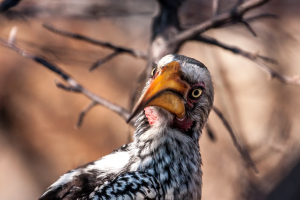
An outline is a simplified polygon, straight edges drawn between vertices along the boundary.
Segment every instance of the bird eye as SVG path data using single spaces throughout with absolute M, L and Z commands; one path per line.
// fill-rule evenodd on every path
M 190 98 L 194 99 L 198 99 L 201 95 L 202 93 L 202 89 L 200 88 L 195 88 L 197 89 L 193 89 L 190 93 Z
M 151 72 L 151 76 L 152 78 L 155 74 L 157 69 L 158 68 L 154 67 Z

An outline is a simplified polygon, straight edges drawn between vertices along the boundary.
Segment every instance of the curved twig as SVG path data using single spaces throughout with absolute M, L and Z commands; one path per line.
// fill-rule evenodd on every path
M 257 170 L 256 166 L 247 150 L 238 140 L 234 132 L 226 118 L 225 118 L 223 114 L 220 110 L 215 107 L 213 107 L 213 109 L 214 111 L 221 120 L 228 131 L 234 144 L 234 145 L 237 149 L 241 155 L 243 159 L 246 163 L 255 173 L 259 173 L 258 168 Z
M 28 53 L 14 45 L 14 43 L 10 43 L 5 40 L 1 38 L 0 39 L 0 43 L 9 48 L 20 54 L 20 55 L 24 57 L 32 60 L 40 64 L 59 75 L 60 76 L 69 84 L 69 86 L 65 86 L 65 85 L 61 83 L 57 83 L 57 86 L 68 91 L 81 93 L 90 99 L 94 102 L 103 106 L 118 114 L 121 117 L 126 120 L 129 116 L 130 115 L 129 111 L 93 93 L 88 90 L 81 85 L 67 73 L 62 70 L 61 68 L 43 58 L 36 56 L 32 54 Z
M 218 27 L 225 24 L 229 21 L 235 18 L 242 18 L 243 15 L 248 11 L 255 8 L 260 6 L 268 2 L 270 0 L 250 0 L 236 6 L 232 9 L 226 12 L 216 15 L 213 17 L 196 26 L 183 31 L 178 34 L 173 38 L 169 41 L 169 45 L 177 45 L 182 43 L 185 41 L 189 40 L 206 31 L 212 28 Z
M 195 40 L 213 45 L 218 46 L 226 50 L 230 51 L 234 53 L 242 56 L 258 64 L 259 68 L 266 72 L 270 77 L 271 78 L 275 78 L 277 79 L 284 84 L 295 85 L 299 86 L 300 85 L 300 81 L 299 77 L 295 76 L 296 77 L 291 77 L 284 75 L 283 75 L 278 72 L 277 72 L 265 64 L 262 60 L 268 62 L 273 63 L 277 63 L 277 61 L 273 59 L 263 56 L 245 51 L 241 49 L 238 47 L 228 45 L 211 37 L 205 35 L 201 35 L 194 38 L 194 40 Z
M 99 40 L 93 39 L 91 38 L 80 34 L 68 32 L 66 31 L 60 30 L 49 24 L 43 24 L 43 27 L 52 32 L 60 35 L 76 39 L 84 41 L 89 43 L 92 44 L 100 46 L 113 50 L 117 51 L 121 53 L 127 53 L 137 58 L 140 58 L 146 60 L 148 57 L 146 53 L 138 50 L 136 50 L 129 48 L 118 46 L 108 42 L 104 42 Z

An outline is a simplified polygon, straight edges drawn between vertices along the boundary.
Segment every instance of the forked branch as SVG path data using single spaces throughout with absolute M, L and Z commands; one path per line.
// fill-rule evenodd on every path
M 200 35 L 202 36 L 196 36 L 194 40 L 217 46 L 234 53 L 242 56 L 258 64 L 259 68 L 267 73 L 270 77 L 271 78 L 275 78 L 279 80 L 281 82 L 285 84 L 295 85 L 299 86 L 300 84 L 300 80 L 297 76 L 293 77 L 288 77 L 290 76 L 283 75 L 277 72 L 264 63 L 263 61 L 273 63 L 277 63 L 277 61 L 273 59 L 253 53 L 248 52 L 243 50 L 238 47 L 228 45 L 211 37 L 204 35 Z
M 113 50 L 114 52 L 106 57 L 101 59 L 97 61 L 91 66 L 90 71 L 91 71 L 101 65 L 108 61 L 114 57 L 120 54 L 125 53 L 129 54 L 136 58 L 140 58 L 146 60 L 147 60 L 148 56 L 147 53 L 141 51 L 112 44 L 112 43 L 102 41 L 98 40 L 79 34 L 61 30 L 56 28 L 53 26 L 49 24 L 43 24 L 43 27 L 52 32 L 56 34 L 75 39 L 84 41 L 94 45 L 96 45 Z
M 5 39 L 0 38 L 0 43 L 9 48 L 20 54 L 20 55 L 24 57 L 32 60 L 40 64 L 59 75 L 61 77 L 68 83 L 68 86 L 65 85 L 61 83 L 57 83 L 57 86 L 62 89 L 72 92 L 76 92 L 81 93 L 87 97 L 93 102 L 95 102 L 92 104 L 98 104 L 103 106 L 107 108 L 116 113 L 124 119 L 126 120 L 129 117 L 130 113 L 125 109 L 99 96 L 91 92 L 78 83 L 78 82 L 67 73 L 57 66 L 43 58 L 34 55 L 26 52 L 23 50 L 14 45 L 15 38 L 11 38 L 16 36 L 11 36 L 9 41 L 3 40 Z M 83 110 L 84 113 L 83 116 L 90 108 Z M 81 120 L 82 122 L 82 119 L 78 119 Z
M 226 12 L 219 14 L 216 15 L 200 24 L 188 29 L 181 32 L 177 35 L 171 40 L 169 41 L 169 45 L 176 45 L 181 44 L 186 41 L 191 39 L 201 34 L 210 29 L 214 28 L 219 27 L 226 24 L 231 21 L 238 19 L 238 20 L 242 19 L 244 14 L 250 10 L 260 6 L 268 2 L 270 0 L 250 0 L 236 6 L 230 10 Z
M 234 132 L 226 118 L 225 118 L 223 114 L 220 110 L 215 107 L 213 107 L 213 109 L 214 111 L 221 120 L 224 125 L 228 131 L 234 144 L 234 145 L 237 149 L 248 166 L 249 167 L 256 173 L 259 173 L 255 165 L 255 164 L 252 159 L 246 148 L 240 143 L 239 142 Z

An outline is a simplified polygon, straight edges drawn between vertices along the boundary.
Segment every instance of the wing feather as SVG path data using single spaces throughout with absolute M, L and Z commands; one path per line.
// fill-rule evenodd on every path
M 93 200 L 121 199 L 136 200 L 157 200 L 161 199 L 162 195 L 162 189 L 160 184 L 157 179 L 153 176 L 145 172 L 136 171 L 124 173 L 117 177 L 113 180 L 109 182 L 104 183 L 101 187 L 97 187 L 94 192 L 90 194 L 89 198 Z

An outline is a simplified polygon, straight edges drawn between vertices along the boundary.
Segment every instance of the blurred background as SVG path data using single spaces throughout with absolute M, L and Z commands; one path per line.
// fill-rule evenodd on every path
M 216 139 L 211 140 L 205 130 L 199 142 L 203 159 L 203 200 L 272 199 L 299 199 L 300 187 L 300 87 L 282 84 L 277 80 L 269 80 L 265 73 L 253 62 L 235 54 L 216 47 L 194 42 L 188 42 L 181 48 L 179 53 L 199 60 L 207 66 L 212 74 L 215 90 L 215 106 L 220 109 L 229 121 L 240 141 L 246 145 L 259 171 L 259 175 L 247 168 L 220 119 L 212 112 L 208 121 Z M 94 107 L 86 116 L 80 129 L 74 128 L 80 112 L 90 101 L 81 94 L 71 93 L 58 89 L 54 82 L 60 78 L 42 66 L 22 57 L 11 50 L 0 45 L 0 200 L 27 199 L 38 199 L 45 189 L 67 171 L 104 156 L 128 141 L 128 135 L 135 130 L 116 114 L 101 106 Z M 0 37 L 7 39 L 12 27 L 18 26 L 16 45 L 27 51 L 44 57 L 60 66 L 88 89 L 112 102 L 129 109 L 130 95 L 135 88 L 139 76 L 146 67 L 145 61 L 123 54 L 113 59 L 92 72 L 87 71 L 94 61 L 107 55 L 112 51 L 94 45 L 53 34 L 41 26 L 44 22 L 50 23 L 60 29 L 83 34 L 90 37 L 123 46 L 146 51 L 149 45 L 152 20 L 158 9 L 156 1 L 124 0 L 22 0 L 19 5 L 0 15 Z M 274 0 L 250 13 L 265 12 L 279 15 L 278 19 L 262 19 L 251 23 L 259 37 L 253 37 L 243 26 L 237 25 L 211 30 L 206 33 L 228 44 L 234 45 L 251 52 L 277 59 L 279 63 L 269 67 L 289 76 L 300 75 L 300 42 L 300 0 Z M 180 9 L 180 21 L 187 27 L 197 24 L 211 17 L 211 0 L 187 0 Z M 228 10 L 237 1 L 223 0 L 221 4 L 221 10 Z

